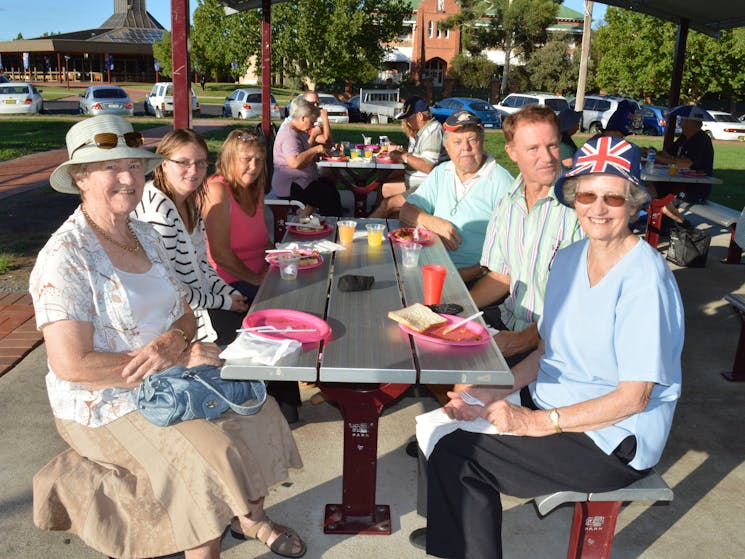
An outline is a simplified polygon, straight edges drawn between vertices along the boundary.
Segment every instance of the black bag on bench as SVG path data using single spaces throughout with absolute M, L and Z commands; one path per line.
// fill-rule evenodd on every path
M 683 227 L 676 227 L 670 230 L 670 244 L 667 252 L 666 259 L 679 266 L 686 267 L 705 267 L 711 238 L 708 234 L 700 231 L 687 229 Z

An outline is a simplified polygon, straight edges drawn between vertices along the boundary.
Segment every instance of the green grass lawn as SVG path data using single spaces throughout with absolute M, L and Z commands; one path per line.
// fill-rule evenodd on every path
M 64 147 L 64 137 L 71 124 L 70 120 L 45 119 L 41 117 L 0 119 L 0 161 L 14 158 L 28 153 Z M 715 141 L 715 175 L 724 181 L 722 185 L 714 185 L 711 200 L 738 210 L 745 207 L 745 143 Z M 363 123 L 342 125 L 333 125 L 334 138 L 336 142 L 346 141 L 361 143 L 363 134 L 373 137 L 374 142 L 382 135 L 387 135 L 394 144 L 406 145 L 406 139 L 397 121 L 389 124 L 373 125 Z M 504 134 L 499 130 L 488 130 L 486 134 L 485 149 L 502 165 L 514 175 L 518 172 L 516 166 L 504 152 Z M 219 119 L 228 124 L 225 128 L 214 131 L 206 135 L 213 162 L 225 136 L 234 128 L 255 128 L 258 121 L 235 121 Z M 652 146 L 661 149 L 662 137 L 630 136 L 629 140 L 641 146 Z M 207 84 L 207 93 L 230 93 L 236 84 Z M 133 121 L 136 131 L 163 124 L 163 121 L 143 122 Z M 578 133 L 574 138 L 579 146 L 590 136 Z M 288 101 L 294 93 L 287 90 L 272 90 L 277 94 L 287 95 Z M 197 83 L 195 91 L 202 89 Z

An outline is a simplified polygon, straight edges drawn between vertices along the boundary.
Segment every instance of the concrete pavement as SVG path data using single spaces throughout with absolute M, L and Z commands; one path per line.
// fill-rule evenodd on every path
M 676 493 L 674 502 L 666 504 L 631 503 L 620 513 L 612 555 L 614 559 L 637 558 L 672 559 L 700 557 L 739 558 L 745 554 L 745 532 L 737 519 L 745 516 L 745 430 L 740 426 L 745 403 L 745 383 L 727 383 L 719 373 L 731 367 L 741 323 L 721 298 L 732 291 L 745 292 L 745 267 L 720 264 L 726 253 L 728 234 L 718 227 L 709 227 L 694 216 L 688 218 L 715 235 L 706 269 L 674 269 L 686 308 L 686 341 L 683 356 L 683 391 L 666 451 L 657 469 Z M 322 533 L 323 504 L 341 501 L 342 424 L 338 410 L 327 404 L 312 406 L 307 403 L 300 409 L 301 421 L 293 430 L 306 466 L 292 474 L 288 482 L 274 488 L 266 500 L 270 516 L 298 530 L 308 542 L 307 558 L 348 559 L 352 557 L 417 558 L 426 555 L 408 545 L 408 533 L 425 523 L 415 512 L 416 462 L 404 454 L 404 446 L 414 431 L 414 416 L 438 405 L 425 393 L 412 389 L 384 412 L 380 427 L 377 501 L 391 506 L 393 530 L 392 536 L 327 536 Z M 45 350 L 41 345 L 0 380 L 0 534 L 0 557 L 34 559 L 53 557 L 82 559 L 102 557 L 68 534 L 41 532 L 32 525 L 31 476 L 64 447 L 54 428 L 44 388 Z M 541 520 L 530 502 L 505 496 L 504 533 L 506 558 L 565 558 L 573 509 L 566 505 Z M 228 535 L 223 539 L 223 558 L 277 557 L 257 542 L 238 542 Z M 305 390 L 302 397 L 307 400 L 314 391 Z

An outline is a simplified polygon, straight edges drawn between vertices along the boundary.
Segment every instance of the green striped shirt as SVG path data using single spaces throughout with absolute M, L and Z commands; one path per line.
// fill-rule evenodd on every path
M 510 330 L 519 331 L 538 321 L 543 311 L 546 285 L 551 264 L 558 250 L 584 237 L 574 210 L 561 204 L 553 195 L 553 189 L 544 197 L 537 200 L 528 213 L 521 174 L 515 180 L 509 192 L 498 204 L 488 225 L 480 264 L 510 278 L 510 294 L 500 307 L 502 321 Z

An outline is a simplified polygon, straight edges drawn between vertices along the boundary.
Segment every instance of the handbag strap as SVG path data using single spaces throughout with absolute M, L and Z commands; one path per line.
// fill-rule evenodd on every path
M 263 392 L 261 401 L 256 404 L 245 406 L 233 403 L 207 381 L 199 376 L 199 375 L 189 371 L 184 373 L 184 377 L 186 377 L 197 381 L 213 393 L 230 407 L 235 412 L 241 415 L 250 415 L 254 413 L 265 403 L 266 397 L 266 391 Z M 250 381 L 242 381 L 245 382 L 252 382 Z

